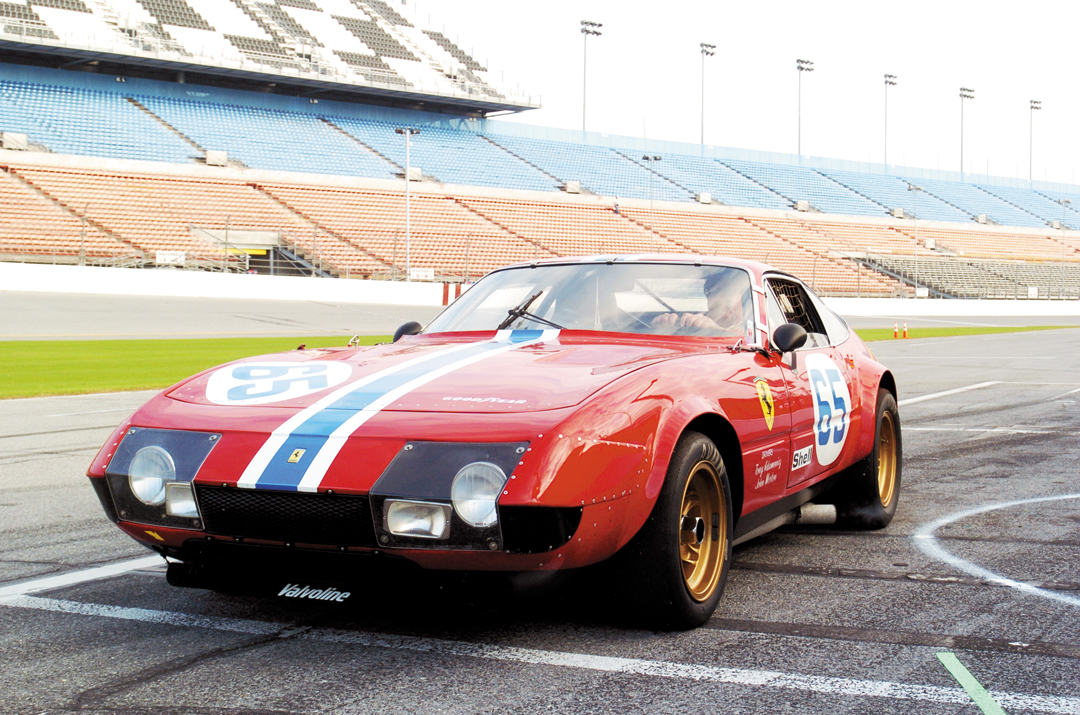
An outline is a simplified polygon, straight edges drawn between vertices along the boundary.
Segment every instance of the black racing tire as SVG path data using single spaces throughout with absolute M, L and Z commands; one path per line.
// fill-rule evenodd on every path
M 896 513 L 900 492 L 902 473 L 902 440 L 898 408 L 895 398 L 888 390 L 878 389 L 874 448 L 866 457 L 843 472 L 837 485 L 830 491 L 829 498 L 821 501 L 831 501 L 837 508 L 837 524 L 841 527 L 860 530 L 875 530 L 887 527 Z
M 616 554 L 611 565 L 622 585 L 630 619 L 638 625 L 664 630 L 684 630 L 701 626 L 708 621 L 716 608 L 725 586 L 731 560 L 733 529 L 731 493 L 725 467 L 719 451 L 711 440 L 698 432 L 685 432 L 676 445 L 663 486 L 648 520 L 630 542 Z

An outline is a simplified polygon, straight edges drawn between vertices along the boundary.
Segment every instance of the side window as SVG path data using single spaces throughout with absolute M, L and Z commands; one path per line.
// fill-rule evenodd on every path
M 847 340 L 850 334 L 850 329 L 846 322 L 826 305 L 824 303 L 821 298 L 811 291 L 809 294 L 826 329 L 826 331 L 833 345 L 839 345 Z
M 799 325 L 805 329 L 808 335 L 805 348 L 827 347 L 830 343 L 824 323 L 806 291 L 799 284 L 779 279 L 769 279 L 767 283 L 769 287 L 768 316 L 771 330 L 775 330 L 781 324 L 791 322 Z

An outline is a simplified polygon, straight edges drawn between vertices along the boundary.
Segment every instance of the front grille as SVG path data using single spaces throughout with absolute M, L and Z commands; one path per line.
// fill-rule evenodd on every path
M 363 496 L 347 496 L 248 489 L 198 486 L 196 492 L 206 531 L 210 534 L 298 543 L 374 547 L 376 542 L 368 498 Z

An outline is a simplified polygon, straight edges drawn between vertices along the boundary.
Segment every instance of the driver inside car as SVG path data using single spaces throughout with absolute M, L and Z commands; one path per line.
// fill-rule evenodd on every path
M 751 312 L 751 299 L 748 281 L 737 279 L 732 273 L 726 272 L 711 274 L 704 282 L 704 290 L 708 308 L 705 313 L 689 312 L 667 312 L 654 317 L 651 322 L 652 327 L 662 334 L 692 334 L 732 337 L 746 336 L 747 330 L 747 320 Z

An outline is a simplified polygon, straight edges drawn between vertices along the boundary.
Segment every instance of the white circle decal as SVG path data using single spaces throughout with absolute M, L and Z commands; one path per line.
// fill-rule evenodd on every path
M 804 366 L 810 385 L 813 397 L 815 422 L 814 428 L 816 457 L 821 466 L 831 465 L 841 454 L 850 426 L 851 397 L 843 374 L 832 360 L 822 354 L 810 354 L 804 360 Z
M 290 362 L 246 363 L 225 367 L 213 373 L 207 382 L 206 397 L 212 403 L 222 405 L 255 405 L 286 401 L 324 390 L 342 383 L 352 374 L 352 368 L 345 362 Z

